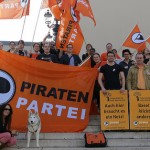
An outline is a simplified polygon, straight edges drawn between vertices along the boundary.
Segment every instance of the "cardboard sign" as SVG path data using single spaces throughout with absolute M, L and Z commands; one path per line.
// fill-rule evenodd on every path
M 129 129 L 129 125 L 128 108 L 128 94 L 126 90 L 125 93 L 121 94 L 119 90 L 113 90 L 108 92 L 106 97 L 101 91 L 100 94 L 100 106 L 101 114 L 100 112 L 101 125 L 101 129 L 104 130 L 127 130 Z
M 150 130 L 150 91 L 148 90 L 132 90 L 134 91 L 129 91 L 130 108 L 130 129 L 133 130 Z

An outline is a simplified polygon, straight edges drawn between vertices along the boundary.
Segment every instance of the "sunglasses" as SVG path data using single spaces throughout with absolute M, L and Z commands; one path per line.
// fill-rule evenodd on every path
M 6 110 L 10 111 L 12 109 L 7 108 L 3 109 Z

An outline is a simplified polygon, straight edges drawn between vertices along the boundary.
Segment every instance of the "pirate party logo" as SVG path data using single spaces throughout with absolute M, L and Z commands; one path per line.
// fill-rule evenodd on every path
M 2 70 L 0 70 L 0 105 L 7 103 L 12 99 L 15 93 L 16 89 L 15 82 L 11 75 L 6 72 Z
M 138 33 L 136 33 L 132 35 L 132 41 L 137 44 L 143 43 L 144 42 L 144 38 L 140 32 Z

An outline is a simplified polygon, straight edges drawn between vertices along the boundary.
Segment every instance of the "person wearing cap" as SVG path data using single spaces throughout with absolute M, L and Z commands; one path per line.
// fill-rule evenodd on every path
M 122 54 L 124 58 L 125 59 L 118 64 L 123 68 L 123 71 L 125 75 L 125 79 L 126 79 L 128 74 L 129 68 L 133 65 L 134 65 L 135 62 L 129 58 L 131 58 L 131 53 L 129 49 L 124 49 L 122 52 Z

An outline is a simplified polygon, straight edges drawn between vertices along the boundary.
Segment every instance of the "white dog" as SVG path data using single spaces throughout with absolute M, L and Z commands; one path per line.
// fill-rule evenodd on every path
M 27 147 L 31 146 L 30 145 L 30 141 L 32 134 L 35 134 L 37 147 L 39 147 L 39 136 L 41 128 L 41 121 L 39 116 L 37 112 L 33 113 L 32 113 L 31 109 L 29 112 L 28 119 L 28 125 L 27 140 Z

